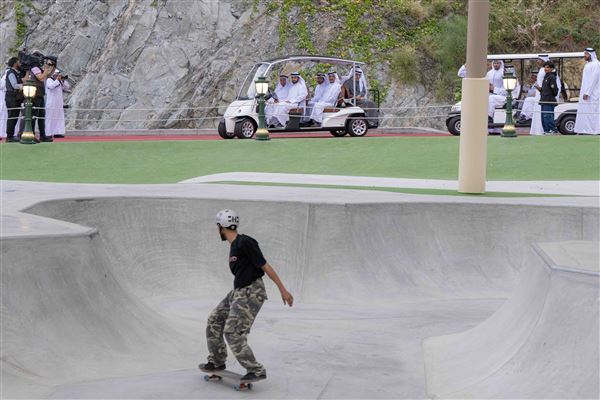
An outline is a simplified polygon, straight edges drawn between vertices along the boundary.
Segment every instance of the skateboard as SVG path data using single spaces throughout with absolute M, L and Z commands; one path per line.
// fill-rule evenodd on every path
M 233 388 L 237 391 L 253 390 L 253 383 L 249 381 L 241 381 L 242 375 L 231 371 L 225 370 L 221 371 L 216 371 L 209 373 L 204 376 L 204 380 L 208 382 L 217 381 L 228 381 L 233 384 Z

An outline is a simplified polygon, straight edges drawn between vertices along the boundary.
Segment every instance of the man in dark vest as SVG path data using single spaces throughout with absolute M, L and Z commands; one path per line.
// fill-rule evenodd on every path
M 7 63 L 8 69 L 6 75 L 6 91 L 5 100 L 8 111 L 7 112 L 6 142 L 19 142 L 19 139 L 14 137 L 15 135 L 15 128 L 20 114 L 22 103 L 24 99 L 22 90 L 23 84 L 22 75 L 19 61 L 17 57 L 11 57 Z
M 38 129 L 40 134 L 40 141 L 45 142 L 53 142 L 53 137 L 47 137 L 45 133 L 45 82 L 48 77 L 51 76 L 56 68 L 56 64 L 54 60 L 50 59 L 46 59 L 46 61 L 43 70 L 37 66 L 34 66 L 31 70 L 29 75 L 34 82 L 36 89 L 36 94 L 32 101 L 33 105 L 32 119 L 32 128 L 35 132 L 35 125 L 37 120 Z

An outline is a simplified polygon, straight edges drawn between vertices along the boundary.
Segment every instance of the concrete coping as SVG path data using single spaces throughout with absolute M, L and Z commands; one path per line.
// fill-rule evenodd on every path
M 2 226 L 0 233 L 0 240 L 44 238 L 51 237 L 69 237 L 90 236 L 99 232 L 94 228 L 46 217 L 24 213 L 12 213 L 0 215 L 0 223 Z
M 538 243 L 534 243 L 533 248 L 544 261 L 550 269 L 600 276 L 600 242 L 594 241 L 564 241 L 562 242 Z

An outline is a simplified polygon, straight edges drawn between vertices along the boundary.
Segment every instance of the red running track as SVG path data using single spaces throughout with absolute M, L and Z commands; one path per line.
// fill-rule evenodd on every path
M 190 141 L 203 140 L 225 140 L 216 134 L 214 135 L 165 135 L 161 136 L 155 135 L 107 135 L 101 136 L 97 135 L 83 136 L 67 136 L 64 138 L 55 138 L 55 142 L 96 142 L 119 141 L 179 141 L 186 140 Z M 298 134 L 290 133 L 277 133 L 269 135 L 273 139 L 308 138 L 313 138 L 344 139 L 334 137 L 328 133 L 302 133 Z M 371 133 L 366 135 L 369 137 L 453 137 L 449 134 L 425 133 Z

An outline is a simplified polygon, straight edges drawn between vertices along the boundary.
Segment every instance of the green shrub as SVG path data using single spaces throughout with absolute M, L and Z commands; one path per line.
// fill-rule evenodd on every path
M 419 75 L 418 71 L 419 65 L 415 48 L 410 44 L 406 44 L 395 51 L 392 57 L 390 68 L 392 76 L 408 84 L 415 84 L 419 79 Z

